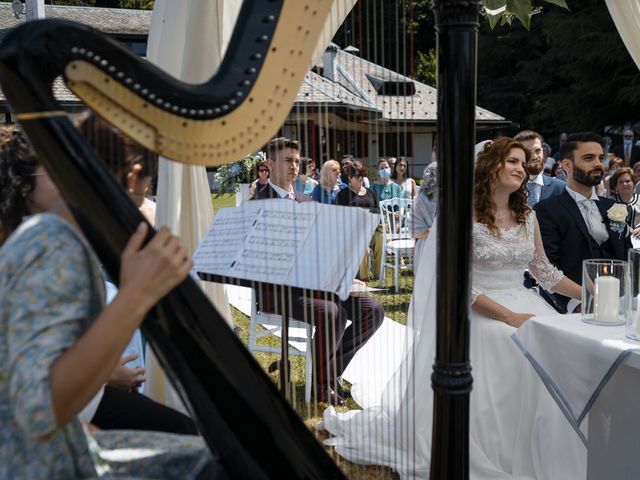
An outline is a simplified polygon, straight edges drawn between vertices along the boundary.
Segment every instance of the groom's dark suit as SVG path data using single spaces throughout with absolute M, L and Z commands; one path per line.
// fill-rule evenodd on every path
M 592 237 L 576 202 L 566 190 L 562 194 L 539 202 L 534 208 L 538 221 L 546 254 L 551 263 L 561 270 L 569 278 L 578 284 L 582 284 L 582 260 L 597 258 L 627 260 L 627 250 L 632 247 L 628 235 L 623 233 L 622 237 L 610 229 L 610 223 L 606 211 L 616 203 L 611 199 L 600 197 L 596 204 L 609 233 L 609 239 L 600 245 Z M 566 309 L 569 298 L 558 294 L 549 294 L 563 313 Z

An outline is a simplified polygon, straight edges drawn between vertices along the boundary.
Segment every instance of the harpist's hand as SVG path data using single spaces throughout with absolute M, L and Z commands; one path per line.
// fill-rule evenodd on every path
M 534 314 L 526 313 L 517 313 L 513 312 L 505 322 L 513 327 L 518 328 L 526 321 L 534 316 Z
M 127 290 L 134 295 L 142 308 L 149 309 L 170 291 L 174 287 L 184 280 L 192 266 L 192 262 L 185 248 L 181 245 L 180 240 L 177 236 L 172 235 L 166 227 L 159 229 L 153 239 L 146 246 L 142 246 L 148 227 L 144 222 L 131 237 L 122 254 L 121 261 L 121 274 L 120 291 Z

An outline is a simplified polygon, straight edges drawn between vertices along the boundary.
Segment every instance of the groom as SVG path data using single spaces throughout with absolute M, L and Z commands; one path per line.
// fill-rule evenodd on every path
M 563 169 L 567 172 L 567 189 L 560 195 L 541 201 L 534 207 L 540 227 L 545 252 L 551 263 L 564 272 L 565 275 L 578 284 L 582 283 L 582 260 L 596 258 L 626 260 L 628 249 L 632 247 L 626 226 L 622 232 L 615 231 L 616 224 L 609 218 L 607 211 L 616 203 L 611 199 L 596 196 L 595 187 L 600 184 L 604 174 L 603 162 L 604 158 L 603 139 L 595 133 L 577 133 L 569 136 L 561 148 L 560 155 Z M 578 302 L 558 294 L 549 294 L 548 301 L 563 313 L 573 312 Z

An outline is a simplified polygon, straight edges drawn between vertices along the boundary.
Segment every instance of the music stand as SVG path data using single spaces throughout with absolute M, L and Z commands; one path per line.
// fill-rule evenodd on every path
M 288 329 L 291 315 L 288 301 L 283 301 L 280 310 L 282 321 L 281 350 L 281 357 L 278 362 L 279 374 L 279 383 L 280 389 L 286 400 L 290 400 L 292 392 L 290 373 Z M 197 272 L 199 277 L 204 281 L 226 284 L 230 284 L 257 289 L 264 287 L 272 288 L 276 296 L 280 296 L 284 294 L 286 298 L 291 298 L 293 290 L 300 290 L 299 288 L 286 285 L 271 284 L 233 277 L 223 276 L 201 272 Z M 325 298 L 333 301 L 337 301 L 335 293 L 323 291 L 303 289 L 311 296 L 321 295 Z
M 379 217 L 362 208 L 334 206 L 312 202 L 300 203 L 282 199 L 246 201 L 241 207 L 224 208 L 219 210 L 213 224 L 193 256 L 194 270 L 202 280 L 234 284 L 250 287 L 269 286 L 279 295 L 286 294 L 289 299 L 293 291 L 302 291 L 335 301 L 348 297 L 362 257 L 379 222 Z M 290 394 L 290 376 L 288 358 L 288 329 L 290 313 L 289 303 L 281 301 L 282 329 L 282 354 L 280 362 L 281 387 L 287 399 Z M 338 255 L 333 254 L 328 258 L 318 258 L 303 264 L 296 262 L 303 252 L 320 252 L 322 245 L 337 244 L 343 245 Z

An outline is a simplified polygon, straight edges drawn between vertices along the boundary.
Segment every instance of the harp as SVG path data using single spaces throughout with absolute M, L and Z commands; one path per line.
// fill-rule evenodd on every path
M 112 278 L 119 278 L 119 259 L 123 246 L 142 217 L 57 104 L 52 92 L 52 81 L 62 75 L 70 88 L 90 107 L 109 122 L 117 124 L 129 136 L 152 151 L 186 163 L 219 165 L 259 147 L 273 134 L 268 125 L 278 125 L 287 114 L 303 76 L 332 2 L 328 0 L 245 0 L 225 59 L 217 74 L 202 86 L 182 83 L 124 49 L 118 43 L 86 27 L 59 20 L 35 21 L 15 29 L 3 42 L 0 54 L 0 73 L 3 91 L 52 178 L 78 217 L 90 242 Z M 193 281 L 188 278 L 156 306 L 144 322 L 143 329 L 164 367 L 191 409 L 207 443 L 216 447 L 231 478 L 295 478 L 340 479 L 344 476 Z

